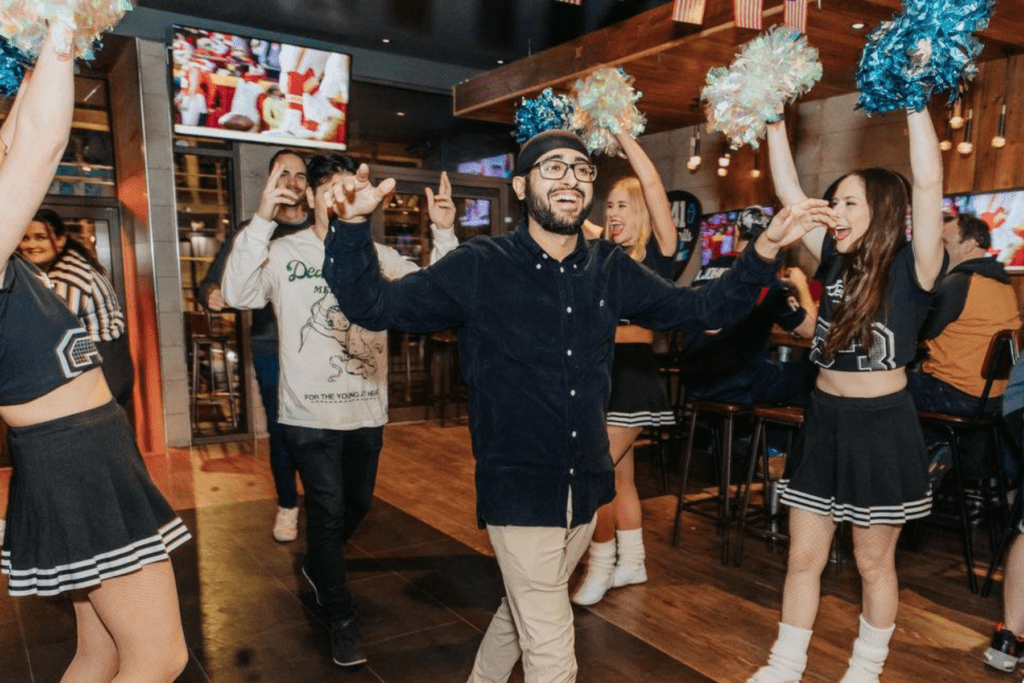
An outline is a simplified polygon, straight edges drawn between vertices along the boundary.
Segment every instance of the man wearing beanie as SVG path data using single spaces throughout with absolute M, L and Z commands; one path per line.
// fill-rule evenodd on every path
M 833 223 L 825 201 L 810 200 L 781 214 L 725 277 L 699 291 L 677 287 L 630 259 L 619 247 L 604 241 L 588 243 L 579 232 L 593 202 L 593 183 L 597 172 L 581 139 L 566 131 L 546 131 L 525 142 L 518 157 L 511 186 L 525 208 L 517 230 L 491 239 L 473 239 L 428 268 L 393 283 L 380 278 L 367 217 L 393 186 L 393 180 L 371 186 L 367 167 L 332 188 L 337 217 L 327 237 L 324 276 L 345 314 L 355 323 L 371 329 L 394 328 L 422 332 L 458 327 L 461 364 L 470 395 L 469 415 L 476 469 L 478 523 L 487 530 L 507 591 L 481 643 L 469 681 L 476 683 L 507 680 L 516 661 L 522 657 L 525 682 L 565 683 L 576 680 L 573 622 L 567 582 L 590 540 L 597 508 L 614 497 L 614 477 L 605 423 L 614 330 L 621 317 L 650 328 L 717 329 L 739 319 L 755 305 L 761 288 L 773 281 L 777 252 L 818 223 Z

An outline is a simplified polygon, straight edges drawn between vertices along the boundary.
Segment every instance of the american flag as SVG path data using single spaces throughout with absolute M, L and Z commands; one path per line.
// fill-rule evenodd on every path
M 752 29 L 760 30 L 762 26 L 762 0 L 734 0 L 734 8 L 735 22 L 738 27 Z
M 806 33 L 807 15 L 807 0 L 785 0 L 784 5 L 784 24 L 802 33 Z
M 675 0 L 672 17 L 673 21 L 700 25 L 702 24 L 705 11 L 706 0 Z

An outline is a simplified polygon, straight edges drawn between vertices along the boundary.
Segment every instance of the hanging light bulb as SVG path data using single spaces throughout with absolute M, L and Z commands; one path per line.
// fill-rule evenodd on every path
M 958 97 L 954 104 L 953 113 L 948 122 L 952 130 L 958 130 L 965 125 L 965 121 L 962 116 L 962 112 L 961 99 Z
M 1004 101 L 1001 108 L 1001 112 L 998 120 L 997 135 L 992 138 L 991 145 L 993 148 L 1000 149 L 1004 147 L 1006 143 L 1005 135 L 1006 121 L 1006 105 Z
M 964 136 L 963 141 L 958 144 L 957 151 L 962 155 L 969 155 L 973 150 L 973 144 L 971 140 L 973 117 L 973 110 L 969 110 L 967 118 L 964 125 Z
M 939 143 L 939 149 L 944 152 L 952 149 L 951 132 L 951 128 L 948 120 L 946 120 L 944 124 L 943 138 Z
M 692 171 L 698 169 L 701 162 L 700 139 L 700 134 L 699 127 L 697 127 L 694 134 L 691 138 L 690 145 L 690 157 L 687 164 L 687 168 Z
M 720 166 L 717 170 L 717 175 L 721 177 L 724 177 L 728 175 L 728 168 L 725 166 Z
M 754 159 L 753 166 L 750 172 L 750 177 L 753 179 L 757 179 L 761 177 L 760 163 L 761 153 L 760 148 L 754 150 Z

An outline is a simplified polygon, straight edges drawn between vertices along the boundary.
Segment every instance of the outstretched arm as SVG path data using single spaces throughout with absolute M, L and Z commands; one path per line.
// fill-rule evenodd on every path
M 769 151 L 769 159 L 773 183 L 776 194 L 785 207 L 797 204 L 808 198 L 800 184 L 798 175 L 788 138 L 784 118 L 780 121 L 767 125 L 767 139 Z M 825 235 L 825 229 L 814 229 L 804 235 L 803 241 L 814 257 L 820 261 L 822 245 Z
M 0 269 L 5 269 L 7 260 L 17 248 L 28 225 L 43 199 L 67 144 L 74 104 L 73 63 L 70 55 L 56 53 L 54 32 L 67 31 L 55 22 L 50 28 L 31 76 L 19 92 L 11 115 L 16 118 L 0 132 L 0 137 L 7 146 L 7 155 L 0 164 L 0 204 L 4 209 L 0 216 Z
M 925 289 L 931 290 L 942 268 L 943 256 L 942 231 L 942 183 L 943 179 L 942 160 L 936 133 L 928 109 L 917 112 L 907 112 L 907 119 L 910 142 L 910 158 L 913 177 L 912 196 L 913 236 L 912 243 L 915 259 L 915 268 L 919 284 Z
M 675 255 L 678 245 L 678 233 L 671 214 L 671 210 L 662 180 L 655 166 L 639 144 L 627 134 L 618 132 L 615 136 L 640 183 L 643 194 L 651 219 L 653 235 L 657 241 L 660 253 L 666 257 Z

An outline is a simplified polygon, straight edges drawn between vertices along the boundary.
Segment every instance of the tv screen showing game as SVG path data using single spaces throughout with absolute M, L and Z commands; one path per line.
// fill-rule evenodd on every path
M 345 150 L 351 69 L 351 56 L 347 54 L 177 25 L 173 27 L 171 70 L 174 130 L 176 134 L 219 138 L 277 145 Z
M 989 226 L 992 244 L 989 250 L 990 254 L 1004 264 L 1009 272 L 1024 272 L 1024 190 L 1019 189 L 966 195 L 961 198 L 962 202 L 961 211 L 975 214 Z
M 510 178 L 514 164 L 513 154 L 508 153 L 478 160 L 459 163 L 457 169 L 459 173 L 501 178 Z
M 734 210 L 707 214 L 702 219 L 700 229 L 701 253 L 701 267 L 705 266 L 716 257 L 735 251 L 735 226 L 740 210 Z M 770 216 L 774 214 L 774 207 L 765 205 L 764 210 Z

